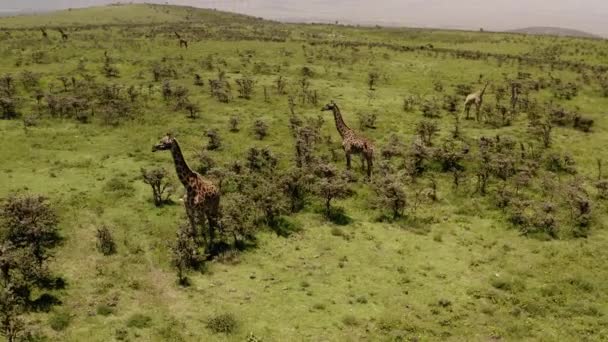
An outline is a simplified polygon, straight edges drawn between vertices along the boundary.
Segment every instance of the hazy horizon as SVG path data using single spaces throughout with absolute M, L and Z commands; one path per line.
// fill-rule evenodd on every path
M 533 26 L 549 26 L 575 29 L 608 37 L 608 0 L 587 0 L 576 2 L 569 0 L 484 0 L 461 0 L 457 3 L 452 0 L 332 0 L 310 0 L 306 2 L 291 0 L 192 0 L 146 1 L 137 0 L 131 2 L 150 2 L 186 5 L 232 11 L 276 20 L 297 21 L 338 21 L 352 23 L 372 24 L 463 29 L 507 30 Z M 109 0 L 1 0 L 0 12 L 19 10 L 50 10 L 101 5 L 116 2 Z

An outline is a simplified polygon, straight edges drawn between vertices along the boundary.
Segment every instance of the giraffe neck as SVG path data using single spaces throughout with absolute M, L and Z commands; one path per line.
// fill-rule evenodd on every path
M 479 95 L 481 97 L 483 97 L 484 94 L 488 86 L 488 85 L 487 83 L 481 91 Z
M 191 178 L 195 176 L 195 174 L 189 167 L 183 156 L 181 149 L 176 139 L 172 146 L 171 151 L 176 169 L 177 175 L 180 181 L 183 185 L 187 187 Z
M 343 138 L 350 129 L 345 123 L 343 119 L 340 111 L 338 107 L 334 105 L 333 111 L 336 127 L 338 131 L 342 138 Z

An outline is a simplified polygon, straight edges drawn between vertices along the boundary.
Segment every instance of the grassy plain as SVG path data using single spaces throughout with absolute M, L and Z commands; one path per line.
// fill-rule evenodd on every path
M 458 58 L 432 49 L 400 51 L 389 46 L 368 48 L 370 42 L 416 47 L 430 43 L 436 48 L 487 52 L 607 65 L 607 41 L 487 33 L 313 25 L 287 25 L 213 11 L 167 6 L 129 5 L 66 11 L 43 15 L 0 19 L 0 25 L 7 33 L 0 34 L 0 74 L 19 76 L 24 69 L 41 75 L 40 88 L 47 92 L 61 92 L 60 76 L 81 78 L 82 73 L 93 75 L 96 81 L 141 89 L 141 111 L 135 118 L 110 127 L 94 119 L 85 125 L 71 118 L 52 118 L 36 104 L 35 95 L 17 83 L 21 115 L 40 114 L 34 127 L 24 127 L 23 120 L 0 120 L 2 140 L 0 198 L 16 191 L 47 195 L 60 213 L 63 241 L 52 262 L 53 271 L 66 279 L 67 287 L 55 294 L 63 301 L 49 312 L 31 313 L 27 323 L 50 341 L 242 341 L 256 337 L 263 341 L 400 341 L 419 340 L 486 341 L 490 340 L 595 341 L 608 339 L 608 311 L 606 203 L 594 200 L 592 229 L 587 237 L 544 240 L 523 236 L 492 203 L 491 197 L 474 194 L 474 175 L 458 190 L 452 190 L 450 176 L 438 175 L 438 202 L 422 204 L 406 221 L 381 223 L 367 202 L 372 195 L 369 184 L 358 182 L 356 196 L 338 203 L 353 221 L 344 227 L 329 223 L 317 212 L 321 202 L 313 199 L 303 212 L 291 217 L 303 230 L 284 239 L 267 230 L 260 233 L 257 247 L 240 254 L 236 263 L 210 262 L 205 273 L 191 275 L 191 287 L 179 287 L 169 261 L 169 247 L 185 210 L 179 203 L 158 209 L 152 204 L 150 189 L 140 180 L 140 167 L 164 166 L 175 178 L 170 154 L 149 152 L 165 131 L 175 132 L 192 166 L 196 152 L 205 146 L 207 129 L 217 129 L 224 141 L 222 150 L 209 152 L 220 165 L 243 157 L 250 146 L 269 147 L 281 160 L 282 168 L 293 162 L 293 140 L 289 127 L 287 97 L 275 93 L 274 82 L 280 74 L 288 80 L 288 93 L 296 93 L 303 66 L 312 69 L 311 87 L 320 93 L 320 105 L 297 104 L 295 112 L 304 117 L 317 117 L 321 105 L 333 99 L 341 105 L 347 123 L 358 128 L 358 113 L 377 112 L 377 128 L 364 131 L 380 148 L 394 132 L 409 144 L 422 117 L 420 110 L 403 111 L 403 98 L 414 94 L 426 99 L 439 95 L 433 85 L 440 82 L 448 93 L 459 83 L 480 87 L 479 75 L 497 82 L 521 72 L 547 78 L 549 73 L 566 81 L 579 82 L 579 72 L 551 68 L 551 63 L 525 63 L 512 60 Z M 596 159 L 608 156 L 608 100 L 595 83 L 583 86 L 574 100 L 554 100 L 595 120 L 591 133 L 555 126 L 552 150 L 573 154 L 579 173 L 592 184 L 597 176 Z M 201 88 L 192 85 L 194 72 L 205 80 L 216 78 L 217 69 L 207 70 L 202 62 L 210 55 L 226 62 L 222 67 L 230 81 L 250 74 L 257 82 L 252 100 L 236 98 L 223 104 L 210 97 L 207 83 Z M 178 72 L 170 83 L 189 88 L 191 100 L 201 107 L 200 117 L 193 120 L 161 100 L 161 82 L 152 81 L 152 66 L 163 59 Z M 541 146 L 527 127 L 526 114 L 520 114 L 510 126 L 496 129 L 473 121 L 461 121 L 464 134 L 472 143 L 481 136 L 506 135 Z M 118 244 L 118 254 L 106 257 L 96 251 L 95 229 L 104 223 L 110 226 Z M 206 327 L 209 318 L 227 312 L 238 320 L 233 334 L 214 333 Z M 126 194 L 109 192 L 105 186 L 112 178 L 122 179 L 134 189 Z M 255 140 L 251 127 L 258 118 L 269 123 L 269 137 Z M 439 120 L 439 141 L 449 136 L 454 119 L 444 112 Z M 121 76 L 108 79 L 101 73 L 106 50 Z M 331 116 L 326 113 L 322 134 L 338 139 Z M 373 69 L 384 75 L 372 93 L 365 82 Z M 228 119 L 235 114 L 241 118 L 241 132 L 229 132 Z M 178 49 L 174 28 L 190 41 L 189 49 Z M 51 323 L 62 317 L 69 317 L 67 327 L 53 330 Z M 539 101 L 552 100 L 551 92 L 544 90 L 534 94 Z M 65 28 L 70 40 L 63 43 L 54 26 Z M 341 41 L 360 43 L 359 48 L 327 44 Z M 47 27 L 50 39 L 42 39 L 39 26 Z M 264 101 L 262 86 L 269 88 L 270 100 Z M 43 62 L 34 62 L 35 53 L 43 53 Z M 335 165 L 345 167 L 341 158 Z M 559 175 L 564 181 L 573 176 Z

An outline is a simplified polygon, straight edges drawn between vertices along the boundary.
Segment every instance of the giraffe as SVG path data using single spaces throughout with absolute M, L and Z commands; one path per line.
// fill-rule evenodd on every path
M 209 236 L 203 235 L 207 243 L 207 247 L 211 247 L 215 236 L 215 230 L 218 226 L 220 195 L 218 188 L 211 182 L 203 177 L 195 171 L 191 170 L 184 158 L 178 141 L 168 133 L 157 144 L 153 146 L 152 152 L 163 150 L 170 150 L 173 158 L 178 178 L 186 190 L 185 203 L 186 212 L 194 233 L 197 231 L 197 225 L 204 225 L 206 217 L 209 225 Z
M 58 28 L 58 30 L 61 34 L 62 35 L 62 39 L 63 41 L 67 41 L 68 39 L 68 35 L 62 30 L 64 29 Z
M 174 32 L 179 41 L 180 48 L 183 47 L 188 48 L 188 44 L 187 40 L 183 39 L 177 32 Z
M 373 163 L 374 146 L 371 141 L 355 132 L 346 125 L 343 119 L 339 108 L 336 103 L 332 101 L 332 102 L 323 107 L 321 111 L 332 111 L 335 120 L 336 128 L 342 139 L 342 144 L 346 157 L 347 169 L 351 169 L 351 154 L 361 154 L 363 158 L 364 164 L 366 161 L 367 167 L 367 179 L 371 178 Z
M 466 97 L 464 107 L 466 114 L 466 119 L 469 120 L 470 118 L 470 108 L 474 103 L 476 110 L 476 117 L 479 122 L 479 116 L 481 107 L 483 103 L 483 97 L 487 88 L 489 84 L 489 80 L 480 91 L 471 94 Z

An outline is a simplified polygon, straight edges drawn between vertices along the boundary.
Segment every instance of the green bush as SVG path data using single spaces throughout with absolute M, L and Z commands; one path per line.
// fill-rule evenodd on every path
M 135 191 L 135 189 L 131 184 L 127 183 L 123 178 L 114 177 L 107 181 L 103 188 L 105 192 L 109 192 L 114 194 L 120 197 L 129 197 L 133 195 Z
M 62 331 L 66 329 L 69 325 L 71 320 L 71 316 L 66 312 L 58 312 L 49 317 L 49 324 L 52 329 L 56 331 Z
M 100 304 L 99 306 L 98 304 L 96 311 L 98 315 L 107 316 L 114 313 L 114 309 L 108 305 L 106 304 Z
M 238 326 L 238 323 L 236 319 L 233 314 L 227 313 L 212 316 L 207 320 L 206 327 L 214 333 L 219 333 L 230 334 L 235 332 Z
M 130 316 L 126 323 L 127 327 L 140 328 L 138 329 L 149 327 L 152 319 L 149 316 L 137 313 Z

